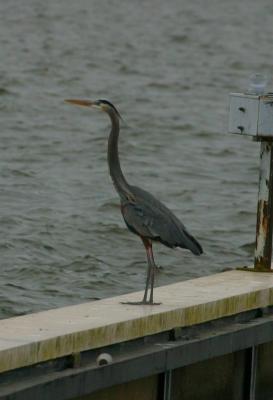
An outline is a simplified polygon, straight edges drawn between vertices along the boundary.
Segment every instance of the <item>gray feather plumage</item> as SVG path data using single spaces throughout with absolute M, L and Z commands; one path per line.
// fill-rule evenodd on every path
M 147 191 L 130 185 L 130 190 L 134 196 L 134 201 L 124 200 L 121 201 L 121 206 L 122 214 L 126 224 L 131 231 L 145 238 L 158 241 L 171 248 L 179 247 L 188 249 L 198 256 L 203 253 L 202 249 L 200 245 L 189 233 L 181 221 L 163 204 Z

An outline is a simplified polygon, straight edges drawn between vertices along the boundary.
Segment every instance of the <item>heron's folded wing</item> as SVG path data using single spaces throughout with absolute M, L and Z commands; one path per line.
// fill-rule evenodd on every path
M 150 204 L 148 202 L 136 203 L 132 203 L 128 202 L 122 206 L 122 213 L 125 221 L 129 229 L 140 236 L 159 241 L 171 248 L 180 247 L 191 250 L 195 254 L 201 254 L 202 249 L 198 242 L 189 234 L 185 227 L 169 209 L 161 204 L 156 207 L 154 203 Z
M 135 233 L 141 236 L 148 238 L 155 239 L 159 236 L 157 232 L 154 228 L 154 224 L 155 220 L 154 215 L 153 216 L 148 208 L 144 206 L 132 203 L 127 203 L 122 206 L 122 214 L 125 222 L 129 229 Z
M 171 212 L 167 210 L 147 204 L 127 203 L 123 208 L 123 217 L 129 229 L 139 235 L 148 238 L 161 241 L 161 242 L 170 247 L 174 247 L 182 245 L 183 239 L 187 242 L 186 231 L 183 232 L 172 217 Z

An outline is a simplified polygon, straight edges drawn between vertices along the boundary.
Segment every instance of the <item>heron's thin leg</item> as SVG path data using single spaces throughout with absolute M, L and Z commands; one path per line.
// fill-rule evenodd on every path
M 151 277 L 152 269 L 152 263 L 151 265 L 149 250 L 151 245 L 149 240 L 142 238 L 143 244 L 144 244 L 147 256 L 147 262 L 148 264 L 146 281 L 145 290 L 144 292 L 143 303 L 147 303 L 147 298 L 150 281 Z
M 148 304 L 159 304 L 153 302 L 153 293 L 154 285 L 155 271 L 157 267 L 154 260 L 152 246 L 152 242 L 149 240 L 145 240 L 145 242 L 142 238 L 146 251 L 147 255 L 147 259 L 149 267 L 149 277 L 147 276 L 146 286 L 143 301 L 147 303 L 147 298 L 148 286 L 150 283 L 150 296 Z
M 150 245 L 147 252 L 149 258 L 149 262 L 151 270 L 150 275 L 150 286 L 151 286 L 150 290 L 150 294 L 149 303 L 152 304 L 153 304 L 153 290 L 154 286 L 155 270 L 157 268 L 155 263 L 153 255 L 152 244 L 150 244 Z
M 155 266 L 152 266 L 151 275 L 151 285 L 150 294 L 149 303 L 152 304 L 153 304 L 153 294 L 154 282 L 155 270 Z
M 154 261 L 152 249 L 152 243 L 149 239 L 141 238 L 143 242 L 146 251 L 147 257 L 147 261 L 148 265 L 146 281 L 144 295 L 142 301 L 136 302 L 122 302 L 123 304 L 136 305 L 158 305 L 161 303 L 154 303 L 153 300 L 153 292 L 154 280 L 155 270 L 156 266 Z M 147 301 L 149 286 L 151 287 L 149 301 Z
M 152 264 L 151 266 L 149 262 L 148 263 L 147 273 L 145 289 L 144 293 L 143 302 L 144 303 L 148 302 L 147 301 L 148 290 L 150 281 L 151 274 L 152 268 Z

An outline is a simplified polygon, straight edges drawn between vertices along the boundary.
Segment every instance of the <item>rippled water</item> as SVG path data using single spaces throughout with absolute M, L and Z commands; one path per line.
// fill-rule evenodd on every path
M 1 20 L 0 29 L 1 72 L 0 77 L 0 186 L 1 190 L 0 229 L 1 278 L 0 283 L 0 317 L 6 317 L 101 298 L 143 288 L 146 270 L 145 254 L 139 239 L 127 231 L 120 214 L 117 196 L 110 181 L 106 159 L 106 150 L 109 122 L 105 115 L 63 104 L 66 97 L 107 98 L 115 103 L 126 121 L 122 128 L 120 154 L 127 181 L 149 190 L 173 209 L 204 247 L 205 255 L 196 257 L 187 252 L 173 251 L 159 245 L 154 246 L 157 263 L 164 267 L 156 278 L 159 285 L 217 272 L 227 268 L 251 263 L 254 245 L 259 145 L 248 138 L 227 135 L 228 92 L 245 89 L 250 74 L 258 70 L 271 76 L 272 62 L 273 4 L 271 0 L 252 1 L 152 1 L 148 2 L 69 0 L 10 0 L 0 3 Z

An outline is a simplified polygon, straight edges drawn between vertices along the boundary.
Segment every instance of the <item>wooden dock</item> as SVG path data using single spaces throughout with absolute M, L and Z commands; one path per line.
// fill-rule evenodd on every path
M 123 398 L 160 399 L 239 399 L 254 398 L 254 393 L 263 393 L 257 399 L 273 399 L 273 363 L 267 361 L 273 357 L 273 274 L 238 271 L 235 270 L 156 288 L 155 299 L 163 304 L 151 306 L 137 306 L 120 304 L 125 301 L 141 300 L 142 292 L 138 292 L 101 300 L 8 319 L 0 321 L 0 399 L 18 400 L 29 399 L 78 399 L 88 395 L 85 399 L 116 399 L 117 393 L 123 393 Z M 199 385 L 188 386 L 194 376 L 200 380 Z M 267 382 L 270 374 L 272 382 L 261 388 L 260 382 Z M 208 371 L 214 371 L 215 377 L 209 382 Z M 213 386 L 218 392 L 217 398 L 212 396 Z M 110 355 L 110 359 L 105 358 L 104 353 Z

